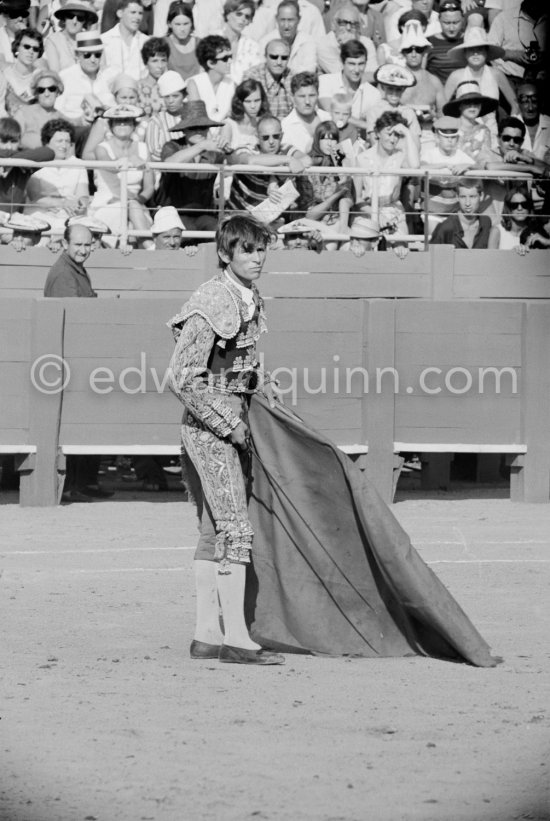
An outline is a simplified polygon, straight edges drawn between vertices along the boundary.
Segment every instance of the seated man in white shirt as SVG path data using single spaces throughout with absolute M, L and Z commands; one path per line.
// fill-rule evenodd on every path
M 318 79 L 315 74 L 308 72 L 300 72 L 291 79 L 291 91 L 294 108 L 282 121 L 283 135 L 283 142 L 294 147 L 304 153 L 308 153 L 312 145 L 314 132 L 319 123 L 330 119 L 330 115 L 318 107 L 319 91 Z
M 332 19 L 332 30 L 323 37 L 317 41 L 317 61 L 320 72 L 329 74 L 338 72 L 340 68 L 340 50 L 343 45 L 351 41 L 362 42 L 367 55 L 364 80 L 372 81 L 378 64 L 376 49 L 373 42 L 366 36 L 361 34 L 361 15 L 356 6 L 351 2 L 344 2 L 338 6 Z
M 140 0 L 120 0 L 119 6 L 116 13 L 119 21 L 114 27 L 101 35 L 105 48 L 105 64 L 119 73 L 128 74 L 137 80 L 144 79 L 148 74 L 141 57 L 141 50 L 148 37 L 139 30 L 143 15 L 143 6 Z
M 536 158 L 550 163 L 550 116 L 540 113 L 540 102 L 538 88 L 534 83 L 524 82 L 517 89 L 517 98 L 521 114 L 519 118 L 526 125 L 526 132 L 522 148 L 525 151 L 531 152 Z
M 277 28 L 274 29 L 261 40 L 259 44 L 262 55 L 268 43 L 275 39 L 284 41 L 290 47 L 290 57 L 288 65 L 290 73 L 296 73 L 302 71 L 316 72 L 317 68 L 317 56 L 315 40 L 309 35 L 299 32 L 300 12 L 297 0 L 282 0 L 277 8 L 276 21 Z
M 56 107 L 62 116 L 74 123 L 80 124 L 83 119 L 83 110 L 82 105 L 85 97 L 92 95 L 106 108 L 113 106 L 115 102 L 110 86 L 116 76 L 117 72 L 109 68 L 100 71 L 101 58 L 103 53 L 103 44 L 97 31 L 83 31 L 76 35 L 76 52 L 77 61 L 75 65 L 61 71 L 60 76 L 63 83 L 64 90 L 57 100 Z
M 350 120 L 351 124 L 366 131 L 367 125 L 367 111 L 382 99 L 380 91 L 368 82 L 364 81 L 364 76 L 367 63 L 367 52 L 362 42 L 355 40 L 350 40 L 341 46 L 340 57 L 343 71 L 333 74 L 322 74 L 319 79 L 319 98 L 321 107 L 326 111 L 330 111 L 331 102 L 335 94 L 348 94 L 352 96 L 352 115 Z

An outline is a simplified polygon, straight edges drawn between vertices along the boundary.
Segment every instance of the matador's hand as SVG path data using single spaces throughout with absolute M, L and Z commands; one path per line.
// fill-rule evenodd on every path
M 245 449 L 247 446 L 247 442 L 249 435 L 249 430 L 247 425 L 242 421 L 231 431 L 228 438 L 230 442 L 240 449 Z

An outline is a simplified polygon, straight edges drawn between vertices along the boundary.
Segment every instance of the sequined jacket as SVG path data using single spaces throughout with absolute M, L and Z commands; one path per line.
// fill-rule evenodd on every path
M 197 289 L 179 313 L 167 323 L 172 330 L 177 343 L 169 366 L 170 387 L 193 417 L 218 436 L 225 437 L 240 423 L 240 417 L 235 414 L 226 398 L 228 394 L 245 393 L 262 384 L 263 379 L 256 353 L 256 345 L 261 333 L 267 331 L 263 303 L 256 288 L 252 285 L 255 303 L 254 316 L 248 320 L 248 309 L 238 291 L 224 274 L 220 273 Z

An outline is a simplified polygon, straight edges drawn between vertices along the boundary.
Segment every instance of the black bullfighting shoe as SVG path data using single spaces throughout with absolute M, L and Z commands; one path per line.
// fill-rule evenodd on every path
M 225 645 L 222 645 L 219 654 L 219 661 L 227 663 L 266 665 L 280 665 L 285 663 L 285 658 L 283 655 L 262 649 L 256 650 L 252 650 Z
M 221 646 L 207 643 L 196 640 L 193 640 L 190 646 L 190 657 L 193 659 L 218 659 L 221 648 Z

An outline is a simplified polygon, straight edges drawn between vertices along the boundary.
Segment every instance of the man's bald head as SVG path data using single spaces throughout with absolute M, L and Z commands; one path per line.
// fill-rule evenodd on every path
M 81 265 L 86 261 L 90 254 L 93 240 L 92 233 L 85 225 L 74 224 L 67 227 L 64 234 L 64 247 L 67 254 L 74 262 Z

